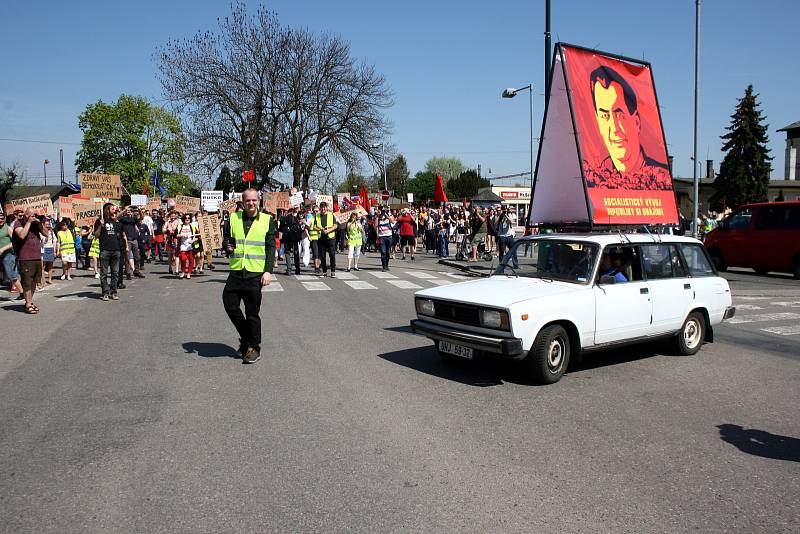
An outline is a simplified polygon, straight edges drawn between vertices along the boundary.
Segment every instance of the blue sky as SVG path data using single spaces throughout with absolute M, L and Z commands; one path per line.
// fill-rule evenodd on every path
M 412 173 L 422 168 L 428 157 L 449 154 L 496 176 L 528 170 L 528 106 L 526 94 L 509 101 L 499 98 L 503 87 L 535 84 L 534 108 L 537 138 L 542 114 L 544 0 L 466 1 L 411 0 L 396 2 L 281 0 L 264 3 L 286 24 L 339 34 L 351 42 L 354 55 L 372 62 L 386 77 L 397 98 L 388 114 L 395 127 L 389 142 L 406 155 Z M 0 88 L 0 138 L 60 142 L 52 144 L 0 140 L 0 162 L 20 161 L 35 181 L 41 181 L 43 160 L 49 158 L 48 177 L 58 176 L 58 149 L 63 147 L 67 177 L 74 176 L 74 156 L 81 138 L 76 116 L 91 102 L 115 100 L 121 93 L 142 95 L 158 103 L 162 98 L 152 54 L 169 39 L 185 37 L 216 26 L 216 17 L 227 15 L 229 2 L 174 0 L 123 2 L 33 0 L 29 2 L 4 2 L 0 5 L 2 65 Z M 797 93 L 800 82 L 796 43 L 796 21 L 800 19 L 800 1 L 705 0 L 702 4 L 700 159 L 721 162 L 720 140 L 735 104 L 752 82 L 767 118 L 773 161 L 773 178 L 783 178 L 785 135 L 774 130 L 800 119 Z M 694 0 L 600 2 L 552 0 L 553 43 L 559 40 L 647 60 L 652 63 L 670 154 L 674 155 L 676 176 L 691 176 L 694 36 Z M 253 12 L 258 2 L 247 2 Z

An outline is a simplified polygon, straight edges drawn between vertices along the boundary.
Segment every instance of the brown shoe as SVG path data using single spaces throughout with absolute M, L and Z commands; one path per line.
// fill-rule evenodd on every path
M 255 363 L 261 358 L 260 352 L 256 349 L 250 346 L 245 353 L 243 358 L 243 362 L 248 364 Z

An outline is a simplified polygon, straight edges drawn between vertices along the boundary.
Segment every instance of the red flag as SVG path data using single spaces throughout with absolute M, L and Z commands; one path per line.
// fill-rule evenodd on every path
M 360 193 L 360 199 L 363 207 L 368 213 L 370 210 L 370 201 L 366 187 L 362 185 Z
M 463 202 L 463 207 L 466 208 L 467 206 L 467 199 L 468 198 L 464 197 Z
M 242 181 L 245 182 L 253 182 L 254 180 L 254 171 L 252 170 L 244 170 L 242 174 Z
M 149 183 L 147 182 L 145 182 L 143 188 L 143 194 L 149 196 Z
M 444 189 L 443 179 L 440 173 L 436 178 L 434 197 L 434 201 L 441 202 L 447 202 L 448 200 L 447 196 Z

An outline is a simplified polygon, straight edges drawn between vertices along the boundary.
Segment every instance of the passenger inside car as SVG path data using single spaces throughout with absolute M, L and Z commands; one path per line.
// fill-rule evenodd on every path
M 626 258 L 622 250 L 614 251 L 607 250 L 603 253 L 598 273 L 598 283 L 603 276 L 613 276 L 616 283 L 623 283 L 628 282 L 628 277 L 623 273 L 630 268 L 633 258 L 632 254 L 628 255 L 631 257 Z

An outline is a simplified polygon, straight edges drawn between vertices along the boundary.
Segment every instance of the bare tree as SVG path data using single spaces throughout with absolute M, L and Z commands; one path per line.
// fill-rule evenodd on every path
M 382 111 L 392 105 L 392 95 L 383 76 L 367 63 L 352 58 L 349 44 L 340 38 L 280 26 L 275 14 L 260 7 L 251 18 L 241 3 L 233 4 L 231 16 L 221 20 L 217 31 L 200 33 L 191 39 L 168 43 L 159 53 L 159 68 L 165 94 L 185 121 L 190 143 L 190 161 L 205 167 L 209 174 L 224 164 L 256 169 L 258 187 L 276 188 L 278 184 L 270 175 L 285 165 L 291 169 L 294 186 L 308 188 L 310 177 L 316 173 L 325 174 L 339 161 L 353 167 L 363 153 L 376 162 L 381 156 L 371 146 L 386 136 L 390 127 Z

